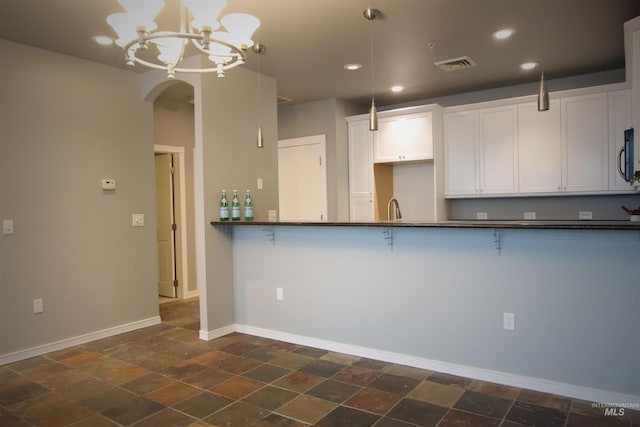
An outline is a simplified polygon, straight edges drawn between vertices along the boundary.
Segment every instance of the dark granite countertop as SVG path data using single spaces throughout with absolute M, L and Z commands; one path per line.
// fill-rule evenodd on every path
M 631 230 L 640 231 L 640 222 L 622 221 L 608 221 L 586 220 L 582 221 L 562 220 L 552 220 L 548 221 L 538 220 L 534 221 L 516 220 L 451 220 L 447 221 L 424 222 L 406 221 L 387 221 L 353 222 L 328 221 L 324 222 L 301 222 L 293 221 L 289 222 L 237 221 L 212 221 L 211 224 L 215 226 L 261 226 L 265 227 L 280 226 L 308 226 L 321 227 L 325 226 L 336 227 L 395 227 L 404 228 L 408 227 L 421 228 L 479 228 L 502 229 L 532 229 L 565 230 Z

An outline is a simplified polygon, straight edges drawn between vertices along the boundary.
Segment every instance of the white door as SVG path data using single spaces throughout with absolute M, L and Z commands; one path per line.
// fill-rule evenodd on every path
M 174 286 L 174 281 L 176 277 L 175 249 L 174 211 L 173 188 L 173 174 L 172 155 L 165 153 L 155 153 L 156 191 L 157 231 L 158 265 L 158 294 L 161 296 L 176 298 L 176 290 Z
M 278 141 L 278 178 L 280 221 L 327 221 L 326 159 L 325 161 L 326 139 L 325 135 L 312 136 L 282 140 Z

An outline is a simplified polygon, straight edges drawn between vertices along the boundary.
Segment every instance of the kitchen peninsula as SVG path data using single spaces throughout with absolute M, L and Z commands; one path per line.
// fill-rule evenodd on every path
M 624 221 L 449 221 L 426 223 L 382 222 L 328 223 L 211 222 L 212 238 L 226 240 L 231 253 L 221 255 L 232 263 L 234 330 L 422 368 L 599 402 L 638 402 L 640 398 L 640 342 L 637 330 L 640 319 L 640 224 Z M 513 327 L 503 320 L 513 314 L 515 321 Z

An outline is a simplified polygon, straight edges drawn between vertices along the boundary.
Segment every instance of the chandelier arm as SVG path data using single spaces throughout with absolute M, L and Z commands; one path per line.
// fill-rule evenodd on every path
M 233 51 L 227 54 L 221 54 L 213 53 L 208 50 L 200 43 L 197 41 L 204 41 L 204 37 L 196 35 L 196 37 L 190 37 L 193 45 L 202 53 L 207 55 L 212 56 L 223 58 L 231 58 L 229 59 L 237 58 L 236 60 L 241 59 L 243 62 L 246 58 L 244 49 L 240 48 L 222 40 L 218 39 L 214 37 L 209 37 L 209 44 L 214 43 L 218 44 L 223 45 L 229 48 Z
M 217 67 L 203 68 L 188 68 L 174 67 L 173 70 L 180 73 L 207 73 L 218 72 Z M 135 57 L 133 61 L 149 68 L 165 71 L 167 71 L 167 66 L 154 63 Z M 234 62 L 229 64 L 224 67 L 225 70 L 231 69 L 243 64 L 238 62 Z
M 198 34 L 164 31 L 145 35 L 143 40 L 148 41 L 156 39 L 171 38 L 175 38 L 190 39 L 197 48 L 204 54 L 221 58 L 227 58 L 231 61 L 223 63 L 222 69 L 227 70 L 235 67 L 244 64 L 246 59 L 244 51 L 229 43 L 215 38 L 210 38 L 211 42 L 220 44 L 230 48 L 234 52 L 224 55 L 214 54 L 202 48 L 199 42 L 203 40 L 203 36 Z M 139 44 L 139 39 L 135 39 L 124 45 L 125 59 L 129 62 L 135 62 L 153 69 L 168 71 L 168 66 L 144 60 L 136 56 L 137 47 L 134 45 Z M 187 68 L 175 67 L 172 69 L 176 72 L 196 73 L 218 72 L 218 66 L 213 67 L 199 68 Z M 182 61 L 182 53 L 180 59 Z

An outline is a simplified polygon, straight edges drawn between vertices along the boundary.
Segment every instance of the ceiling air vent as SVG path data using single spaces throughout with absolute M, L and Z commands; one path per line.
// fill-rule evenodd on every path
M 279 105 L 287 103 L 292 101 L 292 99 L 286 98 L 285 97 L 277 96 L 277 105 Z
M 448 72 L 453 71 L 461 70 L 475 67 L 477 65 L 474 60 L 467 56 L 461 56 L 463 57 L 453 58 L 433 63 L 439 67 L 443 70 Z

